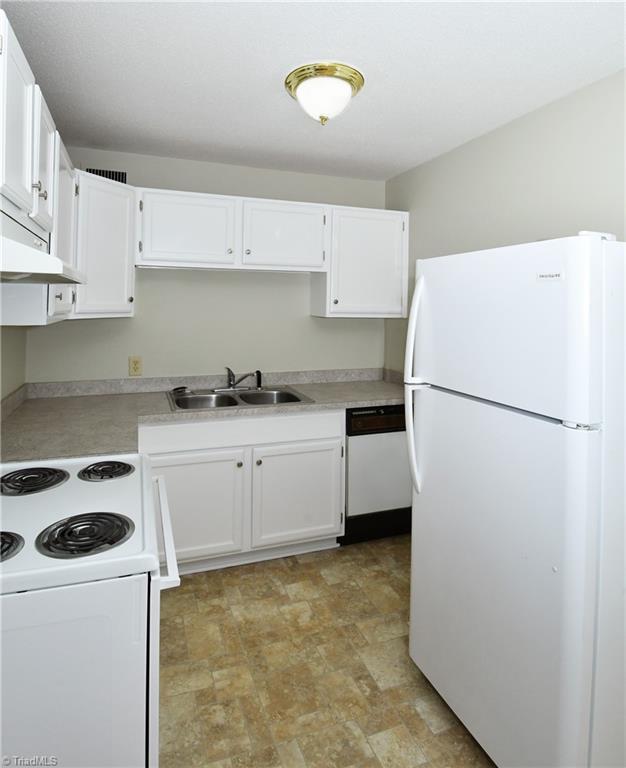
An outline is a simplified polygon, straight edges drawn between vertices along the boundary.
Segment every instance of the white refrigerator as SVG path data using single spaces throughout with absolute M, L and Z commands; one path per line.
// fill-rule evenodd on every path
M 410 656 L 500 768 L 556 768 L 624 766 L 624 245 L 601 233 L 582 233 L 576 236 L 417 261 L 416 289 L 410 314 L 405 363 L 405 394 L 408 447 L 414 489 L 413 504 Z

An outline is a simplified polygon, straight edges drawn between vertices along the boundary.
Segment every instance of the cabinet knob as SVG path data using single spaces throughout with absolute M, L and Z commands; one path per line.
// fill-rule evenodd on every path
M 42 197 L 44 201 L 48 199 L 48 193 L 45 189 L 43 192 L 39 192 L 38 195 L 41 199 Z
M 130 298 L 129 296 L 129 300 L 128 298 L 129 303 L 133 303 L 134 302 L 134 298 L 132 295 Z
M 335 298 L 334 300 L 333 298 L 333 304 L 336 305 L 339 303 L 339 300 Z
M 261 459 L 257 459 L 256 461 L 256 465 L 258 466 L 262 465 L 262 461 Z
M 55 299 L 59 300 L 59 301 L 63 299 L 63 295 L 61 291 L 60 293 L 55 294 L 54 297 Z
M 250 255 L 251 254 L 251 250 L 250 249 L 246 249 L 245 252 L 246 255 Z
M 243 463 L 242 461 L 238 461 L 236 465 L 238 468 L 242 468 L 243 467 Z
M 233 253 L 233 249 L 232 248 L 228 248 L 227 250 L 227 254 L 230 255 Z
M 42 183 L 40 180 L 35 183 L 32 184 L 32 188 L 40 192 L 41 192 L 42 188 Z

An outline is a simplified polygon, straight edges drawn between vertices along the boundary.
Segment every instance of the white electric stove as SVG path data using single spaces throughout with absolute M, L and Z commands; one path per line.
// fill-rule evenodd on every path
M 160 590 L 179 584 L 164 479 L 153 479 L 148 458 L 134 454 L 0 464 L 0 605 L 2 620 L 2 716 L 0 749 L 3 764 L 31 764 L 72 766 L 76 768 L 158 766 L 158 667 Z M 166 555 L 167 575 L 160 573 L 158 540 Z

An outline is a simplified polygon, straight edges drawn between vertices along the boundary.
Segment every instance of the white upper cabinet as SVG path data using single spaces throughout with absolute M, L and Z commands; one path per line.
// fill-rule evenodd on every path
M 332 220 L 332 242 L 329 275 L 312 275 L 312 314 L 322 316 L 370 317 L 406 317 L 408 272 L 408 214 L 403 212 L 343 207 L 333 209 Z
M 72 287 L 68 285 L 50 285 L 38 283 L 5 283 L 0 283 L 0 325 L 13 326 L 40 326 L 58 322 L 67 318 L 71 310 L 71 295 Z
M 50 252 L 72 267 L 76 267 L 76 209 L 77 205 L 75 173 L 73 165 L 60 136 L 57 131 L 55 143 L 54 206 L 53 226 L 50 241 Z M 73 307 L 73 296 L 76 289 L 71 285 L 49 285 L 48 308 L 49 317 L 60 318 L 69 315 Z
M 128 317 L 134 315 L 134 257 L 137 241 L 136 213 L 137 209 L 136 188 L 77 170 L 78 185 L 77 268 L 86 275 L 87 283 L 76 287 L 76 302 L 73 317 Z
M 54 208 L 54 184 L 56 128 L 39 86 L 35 85 L 34 96 L 33 122 L 32 203 L 30 216 L 38 224 L 48 232 L 52 232 Z
M 136 262 L 138 266 L 151 267 L 294 271 L 311 272 L 311 313 L 318 316 L 371 317 L 404 317 L 407 311 L 408 267 L 408 214 L 404 212 L 191 193 L 145 189 L 139 190 L 141 233 Z
M 56 166 L 54 194 L 55 201 L 53 227 L 50 243 L 50 252 L 72 267 L 76 267 L 76 214 L 77 206 L 76 183 L 76 175 L 74 167 L 60 136 L 57 131 L 56 142 Z
M 327 222 L 329 218 L 330 209 L 322 205 L 258 200 L 243 200 L 243 250 L 242 265 L 258 268 L 300 270 L 304 271 L 323 270 L 329 245 Z
M 0 10 L 0 32 L 2 45 L 0 52 L 0 193 L 23 211 L 30 213 L 32 206 L 32 189 L 33 173 L 32 169 L 33 93 L 35 86 L 35 79 L 4 12 Z
M 236 236 L 236 210 L 238 202 L 235 198 L 201 194 L 140 189 L 141 201 L 141 244 L 137 259 L 138 266 L 182 267 L 195 268 L 211 267 L 216 268 L 234 265 L 239 242 Z

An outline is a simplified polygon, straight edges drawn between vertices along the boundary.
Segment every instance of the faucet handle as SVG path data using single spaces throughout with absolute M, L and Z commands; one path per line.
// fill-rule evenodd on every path
M 231 368 L 227 366 L 226 365 L 225 369 L 227 372 L 227 377 L 228 387 L 232 388 L 233 387 L 235 386 L 235 374 Z
M 255 371 L 256 383 L 256 388 L 261 390 L 262 386 L 262 373 L 259 369 Z

